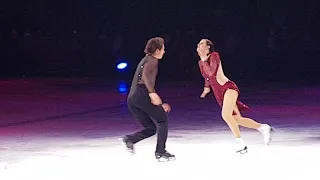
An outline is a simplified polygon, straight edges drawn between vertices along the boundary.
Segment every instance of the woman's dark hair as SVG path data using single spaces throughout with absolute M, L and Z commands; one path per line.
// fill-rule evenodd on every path
M 152 38 L 149 40 L 148 41 L 145 48 L 144 52 L 149 55 L 151 55 L 155 53 L 157 49 L 160 50 L 161 50 L 164 44 L 164 39 L 160 37 L 154 37 L 156 38 Z
M 209 51 L 211 53 L 215 51 L 214 49 L 215 49 L 213 44 L 211 40 L 207 39 L 205 39 L 207 47 L 208 46 L 210 46 Z

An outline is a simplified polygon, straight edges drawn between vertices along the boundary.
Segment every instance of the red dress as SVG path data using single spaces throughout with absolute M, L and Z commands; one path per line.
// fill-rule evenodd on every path
M 223 103 L 224 95 L 227 90 L 230 89 L 236 90 L 239 94 L 240 93 L 239 89 L 236 84 L 232 81 L 227 81 L 224 85 L 220 85 L 217 81 L 216 75 L 217 75 L 218 68 L 220 64 L 221 60 L 220 59 L 219 53 L 215 52 L 214 52 L 212 53 L 211 53 L 208 59 L 209 60 L 203 61 L 201 60 L 198 62 L 200 70 L 202 75 L 205 79 L 205 87 L 207 87 L 211 86 L 218 104 L 222 107 Z M 241 101 L 237 100 L 236 104 L 240 112 L 241 111 L 247 110 L 250 108 L 241 102 Z M 233 111 L 233 115 L 236 115 L 235 111 L 234 113 Z

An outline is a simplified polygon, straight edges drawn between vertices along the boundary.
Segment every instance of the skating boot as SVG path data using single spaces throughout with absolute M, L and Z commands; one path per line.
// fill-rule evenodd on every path
M 134 145 L 135 144 L 131 142 L 127 137 L 122 137 L 124 138 L 120 138 L 119 141 L 123 142 L 126 146 L 127 150 L 132 154 L 135 154 Z
M 272 139 L 271 137 L 271 133 L 274 132 L 273 128 L 271 127 L 267 124 L 262 124 L 261 127 L 258 128 L 258 132 L 259 131 L 263 134 L 264 138 L 264 143 L 267 145 L 269 145 Z
M 177 159 L 175 157 L 175 155 L 168 153 L 170 152 L 165 151 L 164 153 L 157 153 L 156 151 L 155 155 L 156 159 L 160 162 L 164 162 L 173 160 Z
M 236 140 L 237 148 L 236 153 L 244 154 L 248 152 L 247 150 L 247 146 L 246 145 L 243 141 L 242 138 L 237 138 Z

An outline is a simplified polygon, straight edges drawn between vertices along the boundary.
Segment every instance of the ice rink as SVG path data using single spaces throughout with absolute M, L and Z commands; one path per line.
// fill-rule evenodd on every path
M 270 146 L 264 146 L 263 137 L 258 131 L 242 128 L 242 137 L 248 146 L 248 154 L 240 155 L 235 153 L 235 140 L 231 132 L 220 116 L 220 109 L 211 93 L 205 100 L 199 98 L 202 87 L 202 82 L 187 82 L 159 84 L 159 94 L 171 104 L 173 110 L 169 114 L 169 135 L 167 143 L 167 150 L 176 155 L 176 161 L 158 163 L 154 156 L 156 136 L 136 144 L 136 154 L 131 156 L 117 138 L 140 129 L 139 125 L 129 112 L 126 106 L 126 95 L 122 93 L 127 87 L 123 83 L 89 79 L 25 79 L 23 80 L 0 80 L 0 98 L 0 180 L 68 180 L 72 179 L 83 180 L 116 180 L 120 179 L 141 180 L 175 179 L 192 180 L 222 180 L 226 179 L 263 180 L 277 179 L 298 180 L 304 179 L 311 180 L 319 180 L 320 176 L 318 172 L 320 159 L 320 87 L 312 86 L 298 86 L 272 83 L 252 86 L 239 85 L 241 93 L 239 99 L 251 107 L 252 111 L 243 112 L 242 116 L 248 116 L 262 123 L 267 123 L 274 127 L 273 140 Z

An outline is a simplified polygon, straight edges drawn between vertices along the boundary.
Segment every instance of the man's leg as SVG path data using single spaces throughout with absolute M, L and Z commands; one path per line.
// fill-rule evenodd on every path
M 162 107 L 160 106 L 156 106 L 150 103 L 149 105 L 145 107 L 145 109 L 146 113 L 158 123 L 157 136 L 157 141 L 156 152 L 158 153 L 162 153 L 166 152 L 166 144 L 168 133 L 168 118 L 166 113 Z
M 131 103 L 129 101 L 128 106 L 129 109 L 133 115 L 140 123 L 144 128 L 144 129 L 140 131 L 130 135 L 127 135 L 128 140 L 132 142 L 132 143 L 136 143 L 142 140 L 151 136 L 155 135 L 156 131 L 156 127 L 154 123 L 150 117 L 141 109 L 135 106 Z
M 162 161 L 175 160 L 175 155 L 171 154 L 170 153 L 166 151 L 166 144 L 168 133 L 168 118 L 166 113 L 162 107 L 160 106 L 155 106 L 151 104 L 151 105 L 147 107 L 147 111 L 146 111 L 150 117 L 157 121 L 158 125 L 157 140 L 157 144 L 155 154 L 156 159 L 158 159 L 158 161 Z

